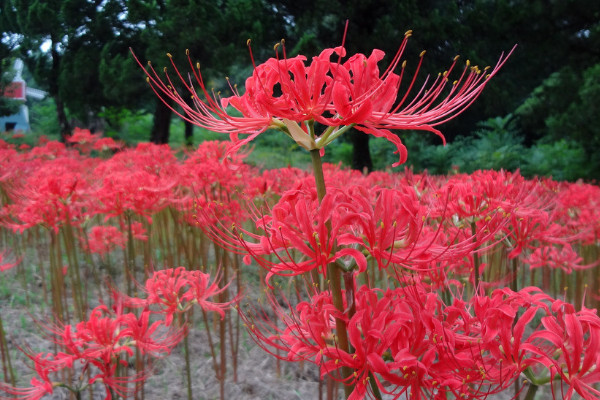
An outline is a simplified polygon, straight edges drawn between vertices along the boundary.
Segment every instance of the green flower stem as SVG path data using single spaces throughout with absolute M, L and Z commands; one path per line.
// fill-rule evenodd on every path
M 351 125 L 344 126 L 336 130 L 331 127 L 329 128 L 319 137 L 318 142 L 319 148 L 323 148 L 337 138 L 347 131 L 355 126 L 355 124 L 349 124 Z
M 530 382 L 528 388 L 528 389 L 524 398 L 524 400 L 533 400 L 535 399 L 535 395 L 539 387 L 539 386 L 534 384 Z
M 342 277 L 342 271 L 337 267 L 335 263 L 330 263 L 327 268 L 328 278 L 334 306 L 342 313 L 344 313 L 343 298 L 341 285 Z M 319 149 L 310 150 L 313 169 L 319 202 L 322 201 L 326 193 L 326 189 L 321 159 Z M 342 319 L 336 317 L 337 347 L 346 353 L 350 353 L 350 349 L 346 324 Z M 348 367 L 342 367 L 342 379 L 349 382 L 353 373 L 352 369 Z M 352 393 L 354 385 L 345 385 L 344 387 L 346 398 Z
M 475 251 L 473 252 L 474 272 L 474 295 L 477 295 L 479 287 L 480 277 L 480 261 L 478 253 Z M 473 241 L 476 242 L 477 238 L 476 239 L 477 227 L 474 219 L 471 223 L 471 229 L 473 237 Z

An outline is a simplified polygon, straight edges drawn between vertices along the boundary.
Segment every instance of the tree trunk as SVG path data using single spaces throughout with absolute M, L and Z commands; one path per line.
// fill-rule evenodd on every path
M 185 131 L 184 129 L 185 139 L 185 145 L 188 146 L 193 146 L 193 131 L 194 125 L 188 121 L 184 121 Z
M 52 61 L 51 74 L 53 76 L 49 79 L 50 83 L 49 92 L 50 96 L 54 99 L 56 108 L 57 118 L 60 130 L 61 140 L 66 143 L 67 136 L 71 135 L 71 128 L 66 115 L 64 104 L 59 94 L 58 78 L 60 74 L 60 70 L 61 56 L 57 48 L 57 38 L 51 37 L 52 44 L 51 49 Z
M 63 101 L 57 95 L 54 99 L 56 108 L 57 118 L 60 130 L 61 141 L 67 143 L 67 137 L 71 135 L 71 128 L 65 112 L 64 105 Z
M 154 116 L 154 121 L 150 139 L 151 142 L 157 144 L 166 144 L 169 142 L 170 130 L 170 124 L 172 115 L 172 111 L 161 101 L 158 101 L 156 105 Z
M 358 131 L 354 130 L 350 132 L 350 139 L 353 146 L 352 164 L 352 168 L 357 170 L 369 172 L 371 171 L 373 167 L 369 149 L 369 135 Z

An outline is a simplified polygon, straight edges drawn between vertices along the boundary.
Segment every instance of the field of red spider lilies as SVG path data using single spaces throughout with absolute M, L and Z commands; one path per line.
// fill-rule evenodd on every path
M 367 175 L 324 164 L 326 195 L 320 196 L 311 173 L 291 168 L 261 171 L 244 163 L 244 154 L 227 154 L 228 142 L 204 142 L 196 150 L 176 151 L 167 146 L 144 144 L 129 148 L 77 129 L 68 146 L 47 140 L 28 150 L 0 141 L 0 287 L 0 398 L 40 399 L 49 394 L 68 393 L 74 398 L 147 398 L 154 374 L 167 366 L 182 374 L 181 397 L 205 399 L 198 359 L 206 360 L 220 398 L 232 398 L 227 386 L 238 381 L 239 356 L 251 338 L 272 357 L 299 364 L 322 381 L 310 398 L 336 398 L 345 390 L 348 398 L 482 398 L 499 393 L 530 400 L 541 393 L 558 398 L 599 399 L 600 320 L 596 311 L 600 297 L 598 238 L 600 231 L 600 189 L 597 185 L 525 179 L 517 173 L 482 171 L 470 175 L 432 176 L 426 174 L 374 172 Z M 195 330 L 203 331 L 204 352 L 194 352 Z M 335 282 L 344 282 L 341 299 L 333 296 Z M 172 352 L 182 355 L 181 363 L 167 364 Z M 35 324 L 15 324 L 16 315 Z

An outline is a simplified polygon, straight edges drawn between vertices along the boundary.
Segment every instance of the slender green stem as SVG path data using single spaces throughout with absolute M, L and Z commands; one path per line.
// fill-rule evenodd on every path
M 382 400 L 382 395 L 379 389 L 376 381 L 374 376 L 372 372 L 369 372 L 369 381 L 371 388 L 373 392 L 374 397 L 379 400 Z
M 534 400 L 535 396 L 536 393 L 539 387 L 539 386 L 534 384 L 530 382 L 528 388 L 528 389 L 524 398 L 524 400 Z
M 187 394 L 188 400 L 193 400 L 193 395 L 191 377 L 191 369 L 190 352 L 188 340 L 188 336 L 187 333 L 184 337 L 184 348 L 185 366 L 186 378 L 187 390 Z M 187 323 L 187 322 L 183 316 L 183 314 L 180 314 L 180 327 Z
M 343 297 L 341 284 L 342 280 L 342 271 L 337 267 L 335 263 L 330 263 L 327 267 L 328 280 L 330 284 L 330 288 L 333 302 L 338 311 L 344 314 Z M 310 150 L 313 169 L 319 202 L 321 202 L 326 194 L 326 189 L 321 159 L 319 150 Z M 336 318 L 337 345 L 342 352 L 350 353 L 350 349 L 346 324 L 342 319 Z M 347 367 L 342 367 L 342 378 L 345 382 L 349 380 L 353 372 L 351 368 Z M 348 384 L 343 387 L 347 398 L 353 390 L 353 385 Z M 330 225 L 327 229 L 330 230 Z
M 331 130 L 327 129 L 324 134 L 320 137 L 318 143 L 319 147 L 324 147 L 331 142 L 356 125 L 354 124 L 349 124 L 351 125 L 344 126 L 336 130 Z
M 480 277 L 480 261 L 478 253 L 475 251 L 472 253 L 473 255 L 474 271 L 474 294 L 475 296 L 478 292 Z M 471 221 L 471 229 L 473 237 L 473 238 L 474 243 L 477 239 L 476 237 L 477 229 L 475 221 Z

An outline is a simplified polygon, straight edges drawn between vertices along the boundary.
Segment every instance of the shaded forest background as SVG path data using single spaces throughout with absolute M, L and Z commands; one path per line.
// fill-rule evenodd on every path
M 254 56 L 259 63 L 273 55 L 273 45 L 285 37 L 288 55 L 302 54 L 310 58 L 326 47 L 340 45 L 345 21 L 350 20 L 346 46 L 350 54 L 382 49 L 390 60 L 408 29 L 414 30 L 405 55 L 409 68 L 415 68 L 420 51 L 427 50 L 420 79 L 445 71 L 456 54 L 481 66 L 495 63 L 501 53 L 519 45 L 509 61 L 468 112 L 440 127 L 450 143 L 443 148 L 432 134 L 399 132 L 409 151 L 409 166 L 442 174 L 454 167 L 466 172 L 480 168 L 520 169 L 526 175 L 552 175 L 557 179 L 597 179 L 600 175 L 600 8 L 598 0 L 474 0 L 334 1 L 233 0 L 211 1 L 159 0 L 67 0 L 53 1 L 1 0 L 0 87 L 10 81 L 10 67 L 15 57 L 22 58 L 27 68 L 28 84 L 47 91 L 50 98 L 31 108 L 35 130 L 45 134 L 68 135 L 76 125 L 103 132 L 110 136 L 167 143 L 172 139 L 173 114 L 155 97 L 129 52 L 130 46 L 141 59 L 151 60 L 158 69 L 168 64 L 167 52 L 171 53 L 177 64 L 184 65 L 186 48 L 202 66 L 210 87 L 228 94 L 227 76 L 241 87 L 252 68 L 245 41 L 252 38 Z M 382 168 L 392 163 L 393 154 L 386 142 L 370 140 L 368 135 L 351 134 L 329 152 L 331 161 L 341 160 L 357 169 Z M 216 138 L 190 126 L 181 128 L 186 142 L 191 143 L 201 137 Z M 282 146 L 292 154 L 295 150 L 275 137 L 262 135 L 258 146 Z M 13 112 L 17 104 L 0 98 L 0 115 Z

